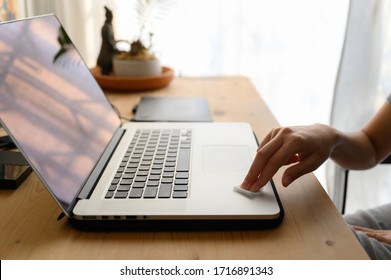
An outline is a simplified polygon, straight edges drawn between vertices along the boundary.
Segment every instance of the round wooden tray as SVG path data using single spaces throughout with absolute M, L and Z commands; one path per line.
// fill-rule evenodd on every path
M 130 77 L 106 75 L 102 75 L 99 67 L 95 67 L 90 70 L 94 76 L 96 80 L 103 90 L 114 91 L 125 91 L 129 92 L 136 91 L 143 91 L 163 88 L 170 83 L 174 76 L 174 72 L 171 68 L 162 66 L 162 74 L 157 76 Z

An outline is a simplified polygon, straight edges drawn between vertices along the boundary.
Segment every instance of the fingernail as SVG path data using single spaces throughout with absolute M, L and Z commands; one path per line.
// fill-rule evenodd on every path
M 241 185 L 241 189 L 242 188 L 246 190 L 248 190 L 250 186 L 248 181 L 246 180 L 244 180 Z

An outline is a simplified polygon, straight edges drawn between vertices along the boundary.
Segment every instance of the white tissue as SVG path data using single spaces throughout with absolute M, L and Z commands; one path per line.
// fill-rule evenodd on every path
M 254 192 L 247 190 L 244 189 L 239 186 L 235 186 L 234 185 L 233 190 L 239 193 L 247 196 L 250 197 L 258 196 L 258 195 L 262 194 L 262 190 L 261 188 L 258 192 Z

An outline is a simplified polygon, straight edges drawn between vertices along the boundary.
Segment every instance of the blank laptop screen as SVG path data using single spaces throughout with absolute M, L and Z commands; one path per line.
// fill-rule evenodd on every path
M 113 135 L 120 125 L 120 121 L 113 110 L 85 64 L 65 33 L 55 16 L 45 16 L 30 19 L 0 24 L 0 119 L 19 147 L 27 157 L 34 169 L 65 210 L 69 210 L 70 206 L 96 164 Z

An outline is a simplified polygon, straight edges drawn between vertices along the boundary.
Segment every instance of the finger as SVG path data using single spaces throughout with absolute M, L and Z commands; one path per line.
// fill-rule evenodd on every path
M 300 161 L 294 165 L 286 169 L 284 173 L 282 178 L 282 182 L 283 186 L 287 187 L 288 186 L 294 181 L 300 177 L 317 169 L 325 160 L 321 159 L 319 159 L 318 155 L 312 154 L 302 159 L 297 159 Z
M 254 183 L 263 171 L 264 168 L 270 157 L 271 157 L 279 150 L 283 143 L 282 139 L 274 138 L 266 144 L 260 149 L 259 149 L 251 166 L 242 184 L 241 183 L 241 187 L 245 189 L 249 189 Z
M 257 150 L 257 152 L 268 143 L 274 138 L 276 134 L 275 133 L 276 129 L 274 129 L 268 133 L 262 141 Z
M 388 234 L 389 232 L 385 230 L 378 230 L 364 227 L 358 226 L 353 226 L 353 230 L 354 229 L 363 233 L 370 238 L 373 238 L 381 242 L 389 242 L 390 238 L 389 240 Z
M 390 231 L 388 230 L 379 230 L 367 228 L 355 226 L 353 226 L 354 229 L 358 231 L 360 231 L 366 234 L 375 234 L 379 236 L 386 236 L 390 235 Z
M 288 145 L 281 145 L 281 147 L 268 159 L 260 173 L 256 179 L 251 185 L 249 189 L 255 192 L 259 191 L 263 186 L 267 184 L 280 168 L 280 167 L 285 165 L 289 162 L 298 160 L 298 155 L 291 151 L 292 147 Z
M 270 168 L 270 166 L 268 164 L 267 166 L 254 182 L 250 185 L 249 190 L 253 192 L 257 192 L 262 188 L 271 180 L 275 173 L 277 173 L 277 172 L 279 168 Z
M 385 243 L 389 242 L 389 239 L 383 234 L 378 233 L 374 232 L 365 232 L 365 233 L 368 237 L 373 238 L 381 242 L 385 242 Z
M 292 163 L 297 163 L 299 160 L 299 156 L 300 155 L 296 154 L 294 155 L 287 161 L 285 165 L 294 164 Z
M 272 129 L 263 139 L 260 145 L 259 146 L 258 151 L 264 146 L 268 143 L 278 135 L 278 131 L 281 129 L 278 128 L 274 128 L 276 129 Z
M 358 226 L 353 226 L 353 229 L 366 233 L 373 233 L 377 231 L 377 230 L 369 228 Z

